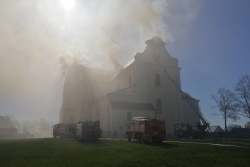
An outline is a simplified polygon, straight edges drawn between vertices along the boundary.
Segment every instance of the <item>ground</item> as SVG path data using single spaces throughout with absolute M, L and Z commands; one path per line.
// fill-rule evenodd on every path
M 0 140 L 0 154 L 1 166 L 9 167 L 14 166 L 24 167 L 31 166 L 63 167 L 65 166 L 70 167 L 109 166 L 146 166 L 150 167 L 155 166 L 212 166 L 242 166 L 240 167 L 250 166 L 250 142 L 248 141 L 200 140 L 191 141 L 189 140 L 174 140 L 165 142 L 161 144 L 154 144 L 150 143 L 146 144 L 140 144 L 134 141 L 130 142 L 123 140 L 105 140 L 101 139 L 96 142 L 87 142 L 79 143 L 72 139 L 59 139 L 45 138 L 43 139 L 30 139 L 8 140 Z M 231 145 L 241 146 L 237 147 Z

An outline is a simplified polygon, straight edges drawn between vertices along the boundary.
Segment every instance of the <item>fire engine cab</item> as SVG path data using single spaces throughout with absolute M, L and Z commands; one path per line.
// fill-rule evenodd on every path
M 53 127 L 53 134 L 54 138 L 59 137 L 63 138 L 72 137 L 74 136 L 74 131 L 71 129 L 74 129 L 73 125 L 68 124 L 64 123 L 58 123 L 59 124 L 55 124 Z
M 140 143 L 149 142 L 147 141 L 153 142 L 157 142 L 162 143 L 163 139 L 164 141 L 166 137 L 166 132 L 165 121 L 161 120 L 154 119 L 143 117 L 134 117 L 128 126 L 127 134 L 126 132 L 128 139 L 128 141 L 131 141 L 132 138 L 136 140 Z

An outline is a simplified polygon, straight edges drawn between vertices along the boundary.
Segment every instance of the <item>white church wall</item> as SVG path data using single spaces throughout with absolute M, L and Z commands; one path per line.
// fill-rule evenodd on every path
M 181 106 L 182 108 L 181 119 L 180 123 L 185 123 L 183 124 L 190 123 L 188 124 L 192 126 L 196 126 L 196 125 L 200 120 L 199 116 L 198 115 L 195 111 L 185 99 L 182 99 L 182 106 Z M 197 111 L 198 109 L 198 102 L 195 100 L 190 100 L 191 104 L 192 102 L 194 106 L 197 107 Z
M 134 68 L 132 64 L 131 66 L 130 66 L 122 71 L 119 79 L 120 79 L 120 89 L 122 89 L 133 86 L 134 84 Z
M 112 93 L 108 95 L 110 99 L 110 100 L 115 101 L 125 101 L 138 102 L 138 97 L 137 93 L 138 91 L 136 86 L 134 86 L 132 87 L 126 88 Z
M 110 87 L 109 89 L 110 91 L 108 92 L 113 92 L 130 87 L 134 86 L 135 81 L 134 80 L 135 77 L 134 72 L 135 72 L 134 69 L 133 65 L 130 66 L 122 70 L 112 81 L 109 86 Z
M 167 127 L 166 126 L 167 131 L 173 131 L 174 127 L 174 124 L 179 121 L 181 112 L 180 114 L 180 94 L 178 90 L 175 86 L 171 79 L 168 78 L 165 73 L 164 69 L 168 68 L 166 66 L 162 68 L 157 64 L 151 64 L 140 62 L 136 62 L 136 85 L 138 85 L 139 90 L 140 94 L 140 98 L 144 100 L 145 102 L 149 102 L 154 106 L 156 107 L 156 101 L 157 99 L 161 100 L 161 108 L 162 112 L 159 114 L 157 114 L 157 118 L 164 119 L 165 119 L 167 124 L 166 123 Z M 160 78 L 160 86 L 156 86 L 155 83 L 155 75 L 158 74 Z
M 164 76 L 169 78 L 176 86 L 177 88 L 181 90 L 181 86 L 180 73 L 180 68 L 176 67 L 167 66 L 169 67 L 165 67 L 164 72 Z
M 100 122 L 100 126 L 103 132 L 102 136 L 105 137 L 107 137 L 111 135 L 112 127 L 112 110 L 111 110 L 109 101 L 107 97 L 105 97 L 94 103 L 92 104 L 90 108 L 90 115 L 91 115 L 90 119 L 93 120 L 99 120 Z

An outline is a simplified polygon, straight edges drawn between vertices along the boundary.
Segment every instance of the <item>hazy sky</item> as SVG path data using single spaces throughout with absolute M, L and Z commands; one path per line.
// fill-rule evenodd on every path
M 134 1 L 112 0 L 102 1 L 98 0 L 88 1 L 75 1 L 75 6 L 68 10 L 71 5 L 62 6 L 62 0 L 55 1 L 47 0 L 0 0 L 0 115 L 11 114 L 20 119 L 37 119 L 42 118 L 57 121 L 59 109 L 61 104 L 63 79 L 60 61 L 62 57 L 68 60 L 68 55 L 89 60 L 88 65 L 106 68 L 110 68 L 109 56 L 114 57 L 119 63 L 124 64 L 133 58 L 136 52 L 142 52 L 145 47 L 144 42 L 156 35 L 161 37 L 167 42 L 166 47 L 171 56 L 178 58 L 181 71 L 182 89 L 194 97 L 200 100 L 200 108 L 212 125 L 223 125 L 223 121 L 217 109 L 211 107 L 216 106 L 211 98 L 211 94 L 216 94 L 217 89 L 221 87 L 232 89 L 239 78 L 245 74 L 249 74 L 250 50 L 250 2 L 246 0 L 214 0 L 210 1 L 200 0 L 138 0 Z M 243 125 L 247 120 L 242 118 L 241 121 L 231 123 Z

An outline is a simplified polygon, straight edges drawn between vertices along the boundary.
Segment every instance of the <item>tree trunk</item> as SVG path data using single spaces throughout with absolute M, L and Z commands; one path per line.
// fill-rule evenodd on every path
M 224 121 L 225 127 L 225 132 L 227 132 L 227 120 L 226 116 Z

